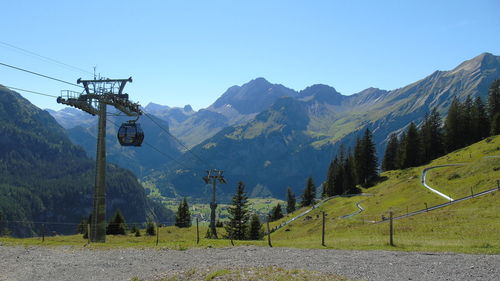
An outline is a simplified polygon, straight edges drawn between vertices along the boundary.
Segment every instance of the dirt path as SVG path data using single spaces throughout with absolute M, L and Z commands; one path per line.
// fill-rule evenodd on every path
M 194 249 L 183 251 L 170 250 L 136 249 L 92 250 L 68 247 L 22 247 L 0 246 L 0 280 L 129 280 L 134 277 L 146 278 L 150 279 L 168 272 L 194 269 L 203 270 L 211 268 L 263 267 L 274 266 L 289 269 L 302 269 L 333 273 L 357 280 L 500 280 L 500 255 L 475 255 L 440 253 L 423 253 L 380 251 L 356 251 L 299 249 L 256 247 L 241 247 L 210 249 Z

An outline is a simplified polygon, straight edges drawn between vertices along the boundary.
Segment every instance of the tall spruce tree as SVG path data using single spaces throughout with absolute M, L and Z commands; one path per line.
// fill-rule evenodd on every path
M 250 224 L 248 239 L 251 240 L 261 240 L 263 236 L 263 233 L 261 229 L 262 227 L 259 216 L 257 214 L 253 214 L 251 217 Z
M 415 167 L 421 164 L 421 143 L 419 134 L 416 126 L 412 121 L 407 129 L 406 140 L 404 144 L 404 153 L 403 168 Z
M 385 171 L 394 170 L 398 168 L 397 158 L 398 148 L 399 143 L 398 140 L 397 135 L 393 133 L 393 134 L 390 135 L 389 140 L 387 144 L 382 165 L 382 169 Z
M 333 191 L 332 195 L 340 195 L 344 194 L 345 190 L 344 189 L 344 182 L 343 163 L 342 154 L 340 154 L 334 159 L 333 164 Z
M 473 142 L 479 141 L 485 138 L 489 135 L 490 131 L 490 124 L 487 111 L 485 105 L 480 97 L 476 97 L 473 107 L 471 116 L 472 120 L 472 124 Z
M 311 176 L 309 176 L 307 180 L 307 183 L 302 196 L 301 206 L 304 207 L 313 205 L 315 200 L 316 194 L 316 188 L 314 184 L 313 180 Z
M 360 190 L 356 187 L 356 183 L 354 171 L 355 164 L 354 159 L 354 157 L 352 153 L 348 153 L 343 165 L 343 186 L 344 194 L 355 194 L 360 192 Z
M 461 147 L 462 142 L 462 135 L 461 120 L 462 122 L 461 114 L 461 110 L 462 106 L 456 97 L 455 97 L 452 102 L 448 110 L 448 114 L 445 121 L 445 137 L 446 151 L 451 152 Z
M 356 146 L 354 154 L 355 160 L 355 172 L 357 180 L 356 181 L 364 187 L 368 187 L 374 184 L 374 182 L 378 177 L 378 172 L 377 170 L 378 162 L 376 154 L 375 145 L 373 141 L 373 137 L 371 131 L 367 128 L 365 131 L 362 139 L 358 140 Z
M 490 132 L 492 136 L 500 134 L 500 111 L 493 116 L 491 123 L 491 127 Z
M 491 85 L 489 89 L 488 98 L 488 115 L 490 119 L 490 134 L 495 135 L 500 134 L 500 79 L 496 79 Z
M 490 120 L 493 120 L 493 117 L 498 113 L 500 113 L 500 79 L 496 79 L 490 86 L 488 94 L 488 113 Z
M 280 203 L 277 203 L 277 205 L 271 209 L 269 216 L 270 221 L 275 221 L 284 217 L 283 216 L 281 205 Z
M 407 138 L 407 133 L 408 132 L 404 131 L 401 136 L 398 142 L 398 146 L 396 158 L 396 165 L 397 169 L 404 169 L 404 165 L 405 149 L 405 145 Z
M 191 226 L 192 222 L 191 217 L 191 213 L 190 213 L 188 204 L 186 199 L 185 197 L 181 203 L 179 204 L 177 213 L 176 214 L 176 219 L 175 226 L 182 228 L 189 227 Z
M 229 217 L 229 222 L 225 226 L 226 231 L 229 238 L 236 240 L 243 240 L 245 239 L 248 226 L 249 215 L 248 212 L 248 198 L 245 191 L 245 184 L 241 180 L 238 184 L 236 192 L 232 199 L 232 206 L 228 207 Z
M 460 115 L 461 125 L 462 139 L 461 137 L 462 142 L 459 146 L 464 147 L 473 143 L 474 141 L 472 123 L 473 101 L 470 95 L 468 95 L 466 99 L 462 104 Z
M 296 210 L 296 200 L 295 195 L 290 187 L 288 187 L 287 192 L 287 207 L 286 209 L 288 215 Z
M 421 152 L 422 161 L 419 162 L 426 163 L 443 155 L 444 153 L 444 136 L 442 131 L 442 127 L 441 118 L 435 107 L 430 114 L 426 114 L 422 125 L 420 130 Z
M 335 165 L 334 160 L 332 160 L 329 166 L 329 168 L 327 174 L 326 180 L 323 185 L 322 197 L 330 197 L 334 195 L 334 181 Z

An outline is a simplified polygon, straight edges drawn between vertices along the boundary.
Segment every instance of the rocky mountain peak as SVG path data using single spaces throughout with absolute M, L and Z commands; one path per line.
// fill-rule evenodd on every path
M 494 65 L 500 63 L 500 57 L 494 55 L 490 53 L 485 52 L 469 60 L 467 60 L 462 63 L 451 71 L 452 74 L 460 72 L 460 71 L 471 72 L 478 70 L 482 70 L 490 68 Z
M 209 108 L 214 111 L 219 112 L 229 106 L 241 114 L 251 114 L 260 112 L 274 103 L 278 98 L 286 96 L 296 96 L 297 92 L 282 85 L 278 84 L 273 84 L 263 78 L 256 78 L 240 86 L 235 86 L 231 87 L 212 105 Z

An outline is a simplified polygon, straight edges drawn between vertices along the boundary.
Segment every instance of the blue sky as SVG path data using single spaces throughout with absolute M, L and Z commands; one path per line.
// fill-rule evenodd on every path
M 328 84 L 343 94 L 349 95 L 370 87 L 395 89 L 421 79 L 436 70 L 449 70 L 466 60 L 486 51 L 500 56 L 500 0 L 454 1 L 215 1 L 27 1 L 2 1 L 0 23 L 0 41 L 25 49 L 92 72 L 94 65 L 102 76 L 113 78 L 133 77 L 134 82 L 125 87 L 132 99 L 144 105 L 151 102 L 172 106 L 192 105 L 196 109 L 207 107 L 231 85 L 240 85 L 259 76 L 297 90 L 317 83 Z M 15 65 L 73 82 L 78 78 L 92 78 L 89 74 L 57 65 L 0 44 L 0 62 Z M 0 84 L 58 95 L 61 89 L 71 89 L 71 86 L 0 67 Z M 41 108 L 62 108 L 53 99 L 29 94 L 22 94 Z

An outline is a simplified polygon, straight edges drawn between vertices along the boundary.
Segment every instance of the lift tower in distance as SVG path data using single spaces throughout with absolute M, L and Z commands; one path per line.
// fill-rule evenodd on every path
M 226 181 L 223 176 L 223 171 L 221 170 L 212 169 L 207 171 L 207 176 L 202 177 L 206 184 L 212 184 L 212 200 L 210 204 L 211 212 L 210 222 L 209 229 L 207 234 L 207 238 L 213 239 L 217 239 L 216 222 L 216 210 L 217 206 L 216 199 L 216 186 L 217 182 L 222 184 L 226 184 Z
M 99 242 L 104 243 L 106 240 L 106 204 L 105 200 L 106 192 L 105 176 L 106 168 L 106 147 L 105 143 L 106 131 L 106 119 L 107 105 L 112 106 L 129 116 L 140 116 L 142 112 L 138 103 L 134 103 L 129 100 L 128 94 L 124 94 L 123 90 L 127 82 L 133 82 L 131 77 L 127 79 L 105 79 L 83 80 L 81 78 L 77 80 L 77 84 L 83 84 L 84 91 L 82 93 L 66 90 L 61 91 L 61 96 L 57 98 L 57 102 L 63 104 L 77 108 L 94 116 L 98 114 L 98 128 L 96 158 L 96 167 L 95 184 L 93 198 L 93 207 L 91 220 L 89 237 L 91 242 Z

